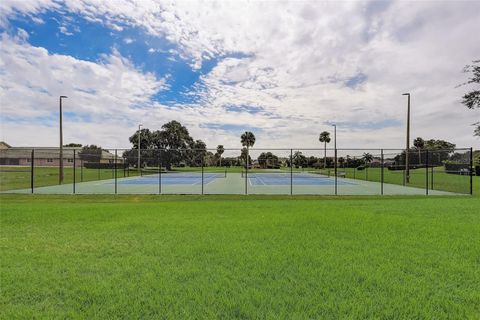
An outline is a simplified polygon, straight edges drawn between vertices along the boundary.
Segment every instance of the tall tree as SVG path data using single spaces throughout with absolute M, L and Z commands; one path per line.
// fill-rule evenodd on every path
M 480 60 L 474 60 L 471 65 L 466 65 L 463 72 L 470 74 L 468 81 L 460 85 L 473 85 L 471 91 L 464 94 L 462 98 L 462 102 L 467 108 L 472 109 L 479 109 L 480 107 Z M 473 124 L 475 126 L 474 133 L 475 136 L 480 136 L 480 121 Z
M 340 167 L 344 168 L 345 158 L 341 157 L 338 158 L 338 162 L 340 165 Z
M 91 162 L 100 162 L 102 154 L 102 149 L 100 146 L 92 145 L 85 145 L 78 154 L 79 158 L 84 161 Z
M 369 153 L 364 153 L 362 157 L 362 158 L 366 165 L 367 165 L 371 162 L 373 161 L 373 156 Z
M 141 157 L 150 164 L 154 165 L 158 164 L 159 157 L 161 158 L 162 164 L 170 170 L 173 164 L 177 164 L 183 161 L 194 161 L 192 157 L 192 147 L 196 147 L 196 143 L 189 133 L 187 128 L 177 121 L 174 120 L 162 125 L 161 130 L 157 130 L 152 132 L 147 128 L 135 132 L 129 139 L 133 146 L 133 149 L 125 151 L 123 155 L 126 160 L 131 164 L 135 164 L 137 156 L 138 144 L 138 136 L 140 133 L 140 147 L 142 151 Z
M 426 149 L 435 150 L 441 150 L 451 152 L 455 149 L 456 145 L 450 142 L 444 140 L 440 140 L 430 139 L 425 141 L 425 147 Z
M 413 144 L 418 151 L 419 160 L 419 164 L 421 164 L 421 150 L 425 148 L 425 141 L 420 137 L 416 137 L 418 138 L 414 139 Z
M 301 151 L 295 151 L 292 157 L 292 160 L 293 164 L 297 167 L 303 167 L 307 161 L 307 158 L 303 155 Z
M 82 147 L 82 144 L 74 143 L 68 143 L 70 144 L 65 144 L 64 147 Z
M 247 162 L 250 163 L 252 162 L 252 160 L 250 156 L 249 157 L 248 149 L 245 147 L 241 149 L 240 161 L 238 161 L 241 165 L 244 164 L 246 165 Z M 247 159 L 248 159 L 248 161 L 244 160 Z
M 364 153 L 362 157 L 362 161 L 363 160 L 365 164 L 365 168 L 366 180 L 368 180 L 368 164 L 373 161 L 374 158 L 372 154 L 368 153 Z
M 182 161 L 189 161 L 189 150 L 195 142 L 193 138 L 190 135 L 188 129 L 179 122 L 174 120 L 169 122 L 162 125 L 161 130 L 154 131 L 152 134 L 152 143 L 156 149 L 164 149 L 161 153 L 162 163 L 170 170 L 172 165 L 178 164 Z
M 278 156 L 275 155 L 271 152 L 262 152 L 257 158 L 259 166 L 264 169 L 271 168 L 277 168 L 281 165 L 279 165 Z
M 254 145 L 256 140 L 255 135 L 251 132 L 247 131 L 241 135 L 241 142 L 242 146 L 246 147 L 247 151 L 247 161 L 246 165 L 248 169 L 250 159 L 249 152 L 249 148 L 253 146 Z
M 206 144 L 201 140 L 195 140 L 190 144 L 191 150 L 192 148 L 191 160 L 190 164 L 193 166 L 201 166 L 205 159 L 205 157 L 207 153 Z
M 455 149 L 456 145 L 444 140 L 440 140 L 430 139 L 425 141 L 425 148 L 431 150 L 429 160 L 429 164 L 436 165 L 441 165 L 443 161 L 447 160 L 449 156 Z
M 223 145 L 218 145 L 216 151 L 218 155 L 220 163 L 220 167 L 222 164 L 221 164 L 222 162 L 222 154 L 223 154 L 225 150 Z
M 139 139 L 139 133 L 140 135 L 140 149 L 144 150 L 153 148 L 152 147 L 152 135 L 151 131 L 147 128 L 144 128 L 139 131 L 138 129 L 131 137 L 130 135 L 129 140 L 132 144 L 134 149 L 138 149 Z
M 319 137 L 319 141 L 324 143 L 324 167 L 325 169 L 327 165 L 326 154 L 326 145 L 331 141 L 330 134 L 330 133 L 326 131 L 322 131 L 324 132 L 321 132 Z

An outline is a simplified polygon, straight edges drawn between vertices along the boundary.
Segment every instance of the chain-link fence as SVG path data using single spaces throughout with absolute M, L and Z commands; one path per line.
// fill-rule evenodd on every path
M 429 195 L 472 194 L 472 186 L 479 171 L 479 164 L 474 164 L 472 149 L 429 150 L 379 149 L 297 149 L 260 149 L 256 148 L 228 149 L 151 149 L 144 150 L 128 149 L 73 148 L 65 147 L 61 151 L 57 148 L 13 148 L 0 150 L 0 193 L 69 194 L 272 194 L 295 195 L 307 194 L 320 195 L 401 195 L 406 194 Z

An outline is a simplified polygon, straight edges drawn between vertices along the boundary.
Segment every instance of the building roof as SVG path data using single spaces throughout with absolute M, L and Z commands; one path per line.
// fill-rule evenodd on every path
M 5 142 L 4 141 L 0 141 L 0 149 L 6 149 L 11 148 L 11 146 Z

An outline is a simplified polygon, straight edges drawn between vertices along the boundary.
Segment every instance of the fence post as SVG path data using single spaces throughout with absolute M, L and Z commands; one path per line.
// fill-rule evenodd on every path
M 31 192 L 33 195 L 34 191 L 34 149 L 32 149 L 31 156 Z
M 473 168 L 473 149 L 471 146 L 470 151 L 470 171 L 469 169 L 470 177 L 470 195 L 473 195 Z
M 334 155 L 334 167 L 335 183 L 335 195 L 337 195 L 337 148 L 335 148 Z
M 114 167 L 114 171 L 115 187 L 115 194 L 117 194 L 117 149 L 115 149 Z
M 435 189 L 434 188 L 434 165 L 432 165 L 431 170 L 431 177 L 430 181 L 431 179 L 430 185 L 431 183 L 431 190 Z
M 357 168 L 354 163 L 353 168 L 353 179 L 356 180 L 356 170 Z M 354 158 L 354 162 L 356 160 L 355 156 Z
M 201 184 L 202 184 L 201 189 L 201 193 L 203 196 L 204 192 L 204 158 L 202 155 L 201 167 L 202 165 L 201 170 L 201 181 L 202 179 Z
M 426 166 L 426 172 L 425 170 L 426 176 L 426 195 L 430 194 L 429 193 L 429 191 L 428 184 L 429 186 L 428 177 L 428 169 L 429 157 L 429 153 L 427 149 L 426 152 L 425 158 Z
M 81 163 L 80 161 L 81 169 L 81 182 L 83 182 L 83 161 L 84 160 L 80 159 Z
M 158 150 L 158 194 L 162 194 L 162 160 L 160 156 L 160 155 L 162 152 L 159 148 Z
M 381 151 L 381 195 L 384 195 L 384 152 L 382 148 Z
M 245 162 L 246 166 L 244 167 L 246 168 L 245 175 L 245 195 L 248 195 L 248 185 L 247 187 L 248 183 L 248 164 L 249 160 L 248 162 L 249 153 L 247 152 L 246 156 L 246 160 Z
M 77 193 L 76 192 L 76 158 L 76 151 L 74 148 L 73 153 L 73 194 Z
M 293 195 L 293 149 L 291 149 L 290 158 L 290 195 Z

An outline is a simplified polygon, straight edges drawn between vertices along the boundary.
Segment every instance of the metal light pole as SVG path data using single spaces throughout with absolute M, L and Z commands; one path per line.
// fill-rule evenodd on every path
M 138 172 L 139 177 L 141 174 L 141 131 L 140 131 L 142 126 L 144 125 L 140 124 L 139 123 L 138 130 L 138 168 L 137 166 Z
M 405 164 L 406 168 L 405 183 L 409 183 L 410 178 L 409 173 L 409 155 L 410 127 L 410 93 L 405 93 L 401 95 L 405 95 L 408 97 L 407 110 L 407 125 L 406 144 L 406 153 L 405 151 L 406 157 Z
M 337 149 L 336 144 L 336 139 L 337 141 L 336 136 L 336 124 L 332 124 L 332 125 L 334 128 L 334 147 L 335 151 Z
M 337 195 L 337 146 L 336 141 L 337 143 L 336 134 L 336 124 L 333 124 L 334 130 L 334 165 L 335 183 L 335 195 Z
M 63 162 L 63 129 L 62 108 L 62 99 L 68 97 L 63 95 L 59 97 L 59 124 L 60 134 L 59 163 L 59 184 L 62 184 L 64 179 Z

